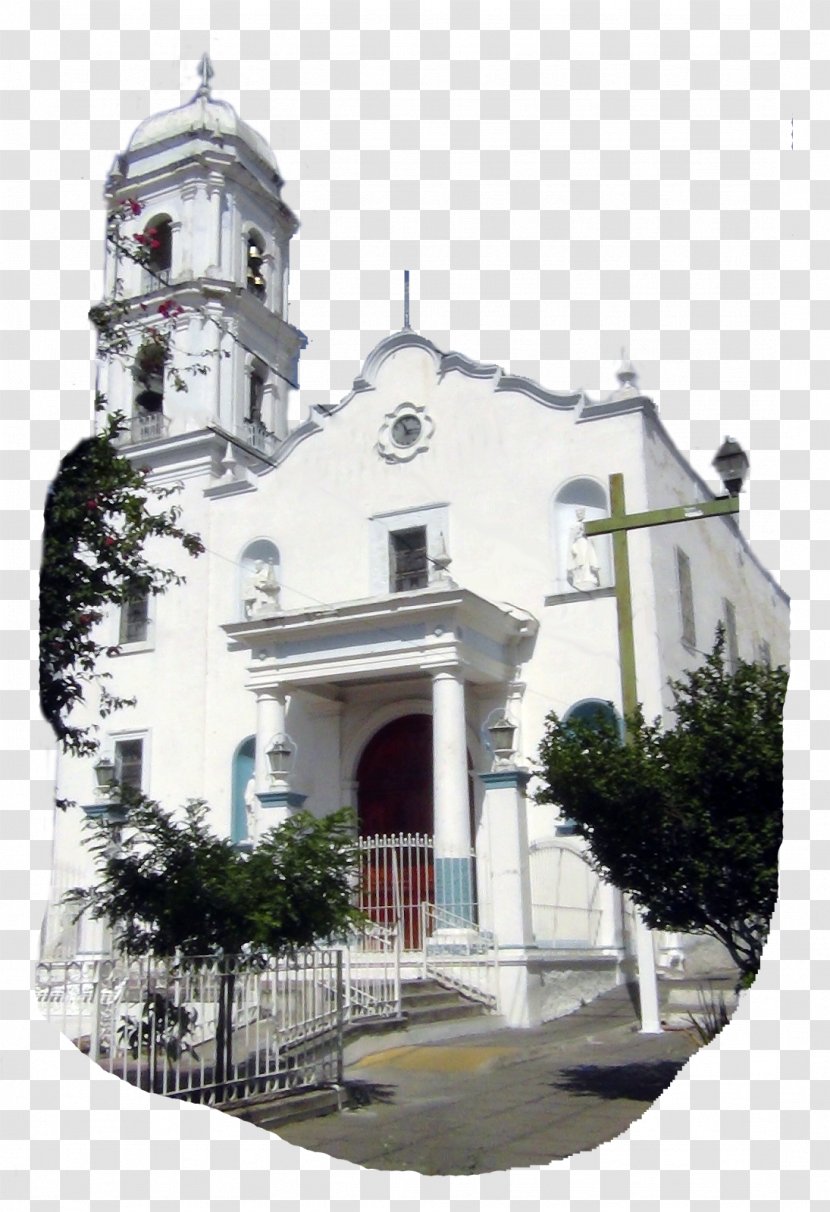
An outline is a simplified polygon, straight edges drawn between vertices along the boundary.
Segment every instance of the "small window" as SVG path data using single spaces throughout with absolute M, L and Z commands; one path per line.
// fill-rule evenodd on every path
M 266 284 L 264 274 L 264 249 L 261 241 L 257 236 L 248 236 L 246 248 L 246 286 L 248 291 L 260 299 L 264 299 Z
M 428 585 L 427 533 L 426 526 L 390 533 L 390 591 L 394 593 L 424 588 Z
M 256 424 L 262 424 L 262 413 L 265 383 L 262 375 L 256 371 L 252 371 L 249 378 L 249 408 L 247 420 Z
M 123 604 L 120 611 L 119 644 L 139 643 L 147 640 L 149 629 L 149 596 L 137 597 Z
M 731 601 L 723 599 L 727 664 L 730 672 L 734 673 L 737 671 L 739 656 L 735 607 Z
M 144 742 L 142 738 L 132 738 L 116 741 L 114 747 L 115 780 L 120 784 L 138 791 L 142 790 L 143 774 L 143 752 Z
M 685 552 L 677 548 L 676 553 L 681 619 L 681 641 L 690 647 L 696 647 L 696 635 L 693 592 L 690 561 Z
M 767 667 L 771 667 L 771 651 L 769 641 L 762 639 L 758 641 L 757 650 L 757 661 Z

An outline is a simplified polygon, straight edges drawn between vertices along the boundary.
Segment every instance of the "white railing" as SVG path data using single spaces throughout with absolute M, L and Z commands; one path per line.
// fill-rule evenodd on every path
M 354 933 L 344 951 L 344 1016 L 346 1022 L 353 1023 L 373 1019 L 401 1016 L 401 942 L 398 928 L 380 926 L 374 923 L 366 923 L 362 929 Z
M 279 444 L 277 436 L 267 429 L 262 422 L 243 419 L 237 430 L 238 436 L 249 445 L 259 452 L 269 456 L 274 454 Z
M 496 1011 L 498 1003 L 498 943 L 493 932 L 482 930 L 472 921 L 435 904 L 425 903 L 421 905 L 422 971 L 425 980 L 429 976 Z
M 400 943 L 397 929 L 369 925 L 342 947 L 315 947 L 284 957 L 246 957 L 41 962 L 36 968 L 35 995 L 44 1016 L 107 1071 L 143 1089 L 200 1102 L 225 1103 L 256 1094 L 338 1084 L 342 1079 L 344 1027 L 349 1023 L 401 1017 Z
M 170 425 L 170 418 L 159 412 L 135 414 L 127 420 L 126 427 L 120 430 L 115 439 L 117 445 L 128 445 L 135 444 L 166 436 Z

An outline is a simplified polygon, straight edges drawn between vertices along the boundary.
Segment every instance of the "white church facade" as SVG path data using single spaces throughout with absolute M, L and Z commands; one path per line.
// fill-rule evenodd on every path
M 517 1026 L 543 1021 L 619 982 L 630 947 L 622 899 L 593 876 L 569 827 L 552 806 L 534 803 L 530 774 L 547 715 L 622 710 L 611 540 L 585 537 L 583 523 L 609 514 L 608 475 L 622 473 L 630 512 L 710 500 L 712 494 L 677 451 L 628 363 L 620 367 L 618 390 L 596 401 L 581 391 L 556 392 L 437 347 L 406 324 L 373 348 L 347 395 L 290 425 L 288 404 L 305 338 L 286 318 L 289 246 L 299 224 L 281 198 L 277 162 L 265 141 L 211 93 L 207 79 L 190 103 L 141 123 L 106 184 L 112 207 L 134 198 L 142 207 L 124 238 L 156 229 L 150 267 L 108 257 L 108 288 L 122 279 L 136 344 L 161 303 L 178 305 L 172 358 L 206 363 L 179 393 L 149 366 L 108 364 L 102 386 L 109 407 L 131 418 L 122 448 L 160 484 L 181 483 L 182 523 L 201 536 L 207 551 L 195 562 L 170 544 L 149 553 L 186 576 L 186 583 L 109 619 L 113 689 L 138 701 L 102 721 L 102 751 L 121 778 L 168 806 L 204 797 L 216 831 L 244 845 L 301 805 L 318 816 L 348 804 L 356 810 L 361 838 L 417 838 L 428 872 L 422 889 L 411 891 L 411 870 L 397 867 L 398 897 L 424 895 L 460 929 L 492 932 L 500 951 L 499 1009 Z M 716 517 L 632 534 L 630 564 L 639 695 L 648 718 L 670 710 L 669 680 L 698 663 L 723 619 L 731 657 L 787 662 L 787 599 L 752 553 L 732 517 Z M 44 955 L 97 954 L 103 941 L 92 924 L 70 929 L 57 904 L 63 889 L 89 878 L 80 808 L 56 816 L 55 884 L 44 936 Z M 58 792 L 93 814 L 102 807 L 92 759 L 59 758 Z M 515 729 L 511 751 L 495 763 L 489 726 L 506 716 Z M 656 938 L 658 963 L 679 962 L 683 940 Z

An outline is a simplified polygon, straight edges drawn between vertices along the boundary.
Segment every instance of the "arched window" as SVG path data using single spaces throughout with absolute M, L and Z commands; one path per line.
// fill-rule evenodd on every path
M 561 593 L 577 591 L 585 592 L 613 585 L 613 571 L 610 540 L 607 536 L 588 537 L 584 532 L 584 523 L 608 516 L 607 494 L 597 481 L 585 477 L 573 479 L 561 487 L 554 498 L 552 524 L 556 571 L 555 576 L 556 592 Z
M 264 300 L 266 288 L 266 282 L 264 274 L 264 242 L 258 234 L 251 232 L 246 236 L 246 289 L 260 299 Z
M 606 700 L 594 699 L 583 699 L 570 707 L 562 718 L 562 723 L 566 725 L 571 722 L 579 722 L 593 728 L 601 729 L 607 723 L 613 724 L 621 738 L 623 734 L 623 724 L 612 703 Z M 557 836 L 571 836 L 575 831 L 575 823 L 569 819 L 562 819 L 556 829 Z
M 265 387 L 265 377 L 257 367 L 251 370 L 249 377 L 248 396 L 248 414 L 245 419 L 254 425 L 263 425 L 262 413 Z
M 148 222 L 142 234 L 141 243 L 148 253 L 144 266 L 144 289 L 148 291 L 157 289 L 168 282 L 172 261 L 172 222 L 169 216 L 158 216 Z
M 240 618 L 249 620 L 271 617 L 280 611 L 279 551 L 275 544 L 267 539 L 256 539 L 245 548 L 240 563 L 240 577 L 238 614 Z
M 232 794 L 230 828 L 231 841 L 237 843 L 245 840 L 249 835 L 248 807 L 252 794 L 251 780 L 254 776 L 255 760 L 255 736 L 249 736 L 236 749 L 232 765 L 232 780 L 231 784 Z

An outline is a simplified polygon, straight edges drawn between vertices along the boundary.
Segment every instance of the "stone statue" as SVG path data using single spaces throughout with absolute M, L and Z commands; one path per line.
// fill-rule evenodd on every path
M 600 584 L 598 558 L 592 541 L 585 533 L 585 507 L 578 507 L 576 511 L 576 523 L 570 530 L 567 563 L 567 580 L 577 590 L 586 591 L 598 588 Z
M 256 559 L 249 577 L 243 600 L 246 620 L 272 616 L 279 610 L 279 587 L 273 562 Z

